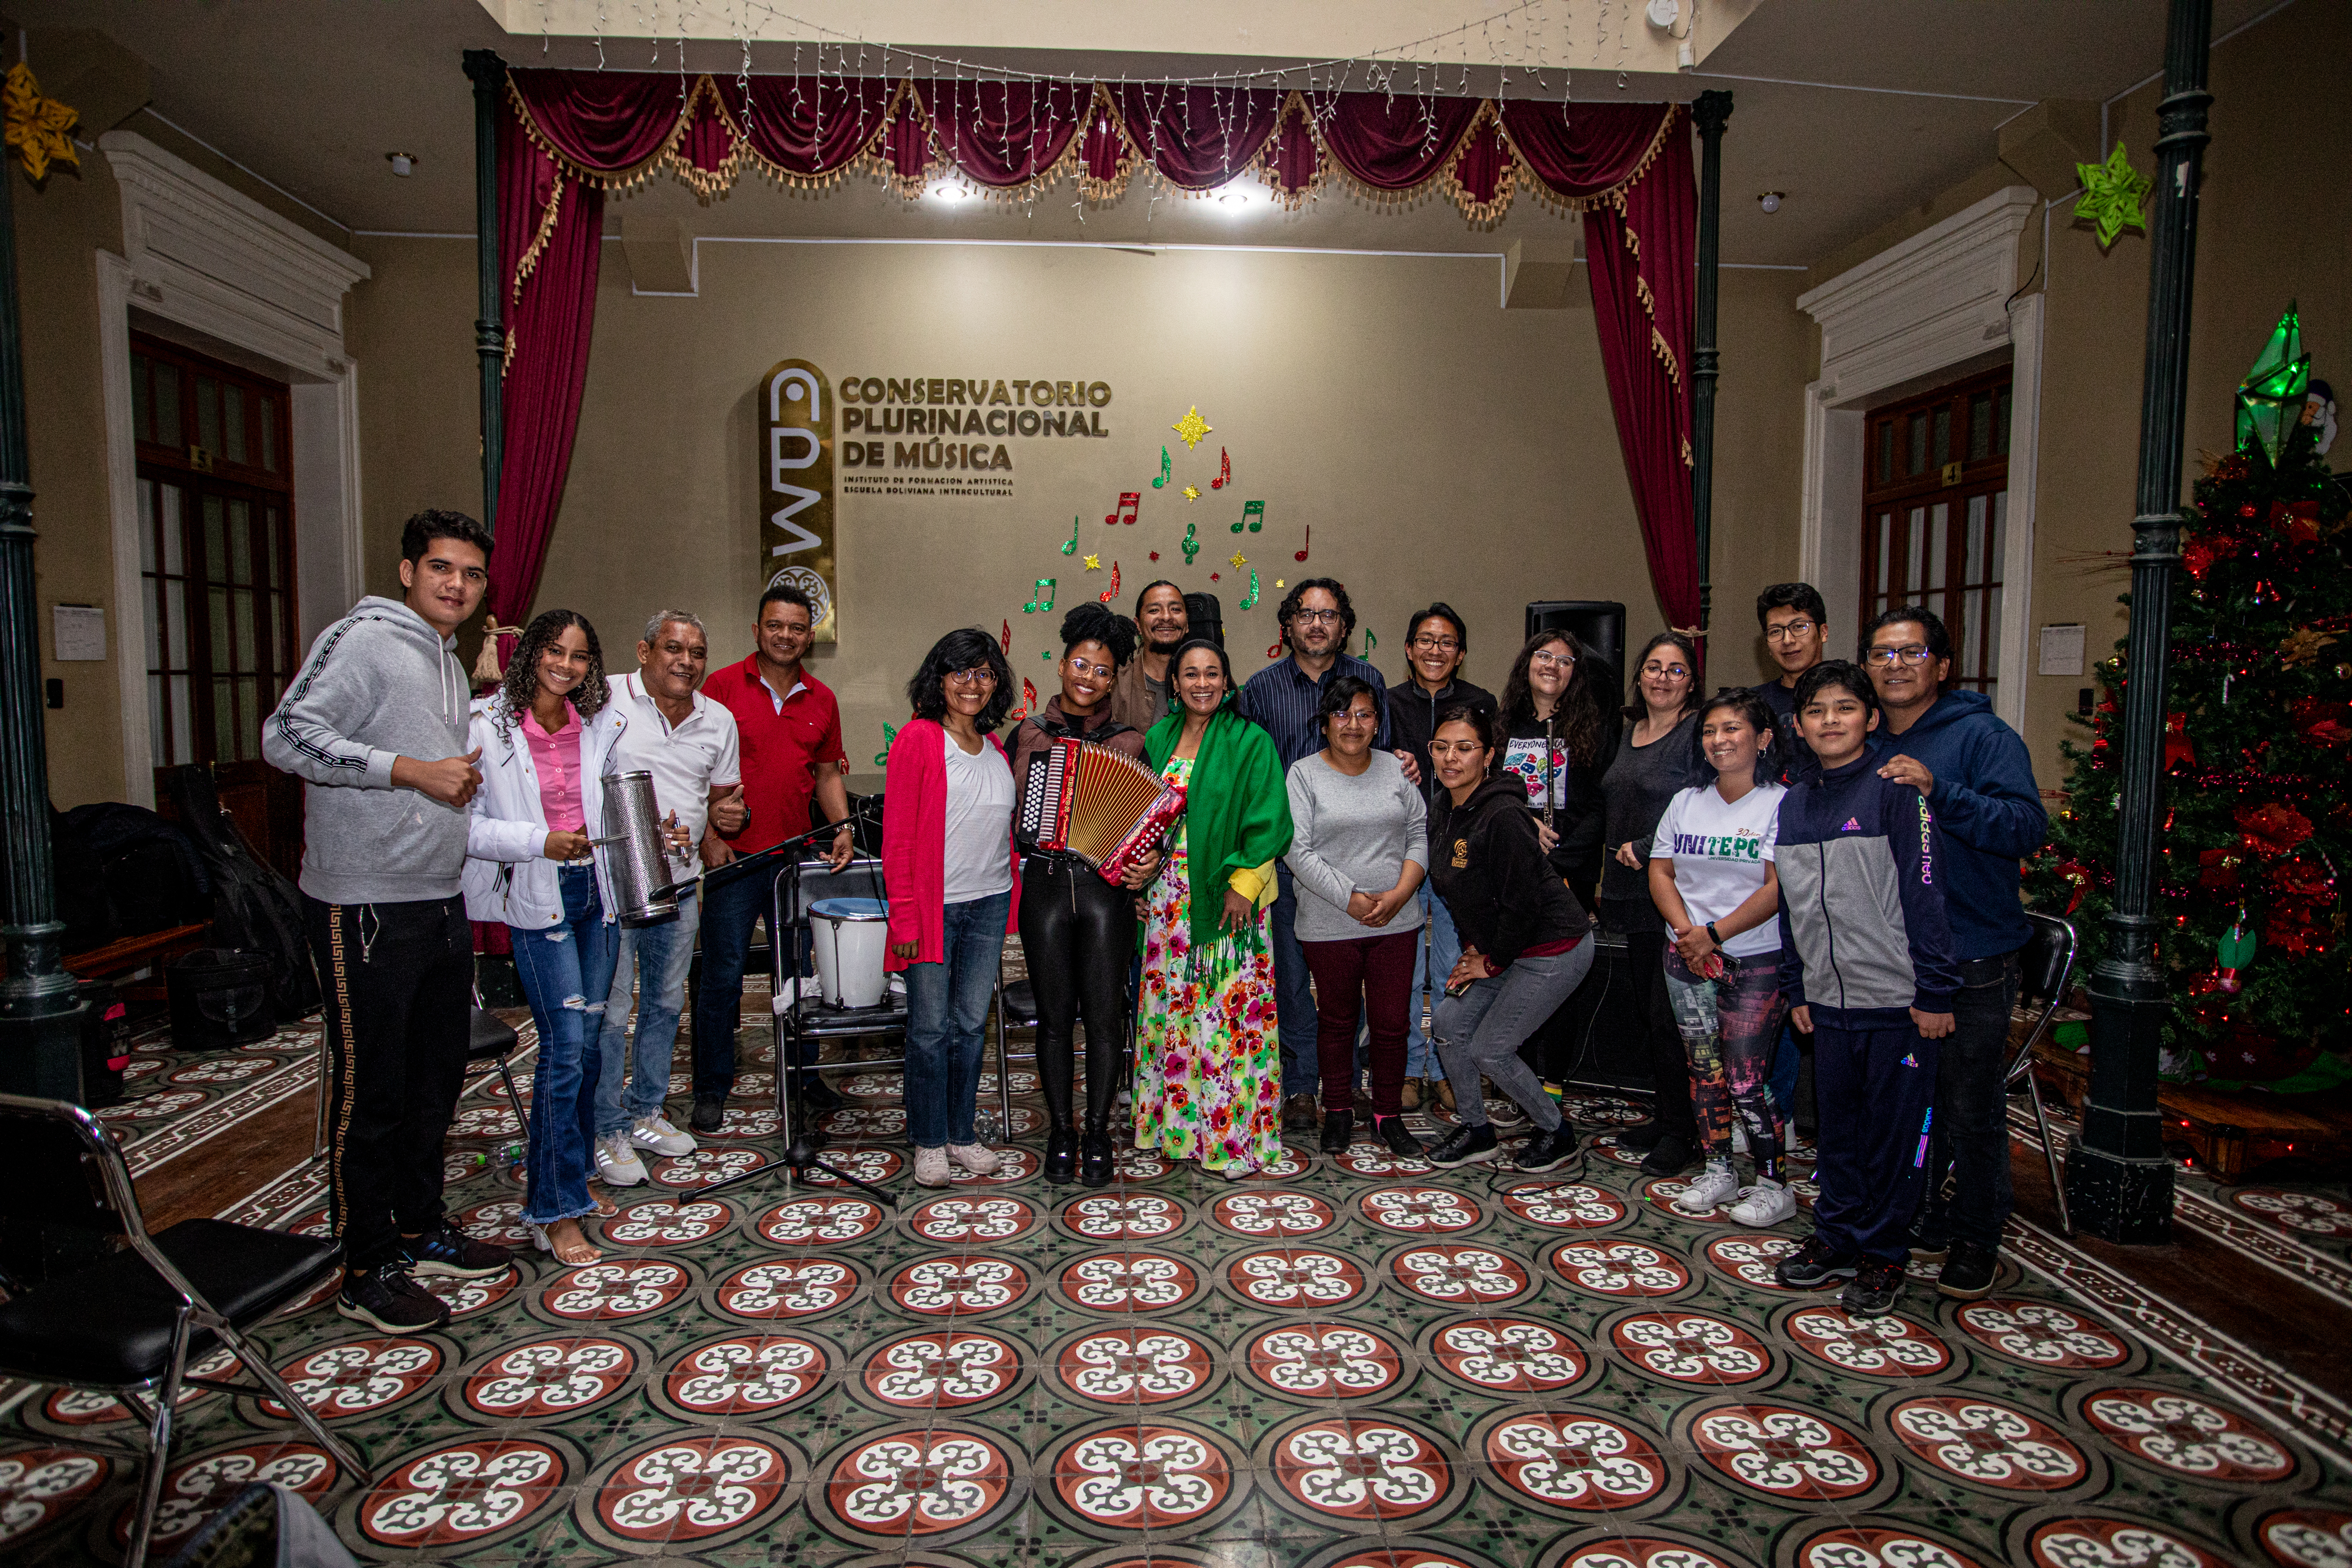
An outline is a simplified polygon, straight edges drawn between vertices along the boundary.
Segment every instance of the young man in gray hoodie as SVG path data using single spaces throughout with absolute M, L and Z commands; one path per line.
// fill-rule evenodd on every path
M 486 587 L 490 535 L 465 515 L 434 510 L 416 514 L 404 527 L 401 600 L 368 595 L 319 637 L 262 735 L 266 760 L 305 779 L 305 847 L 299 883 L 326 1005 L 322 1070 L 327 1079 L 331 1224 L 347 1249 L 339 1312 L 392 1333 L 414 1333 L 446 1324 L 450 1310 L 411 1276 L 487 1277 L 509 1267 L 510 1253 L 466 1236 L 449 1222 L 442 1204 L 442 1145 L 462 1084 L 471 1027 L 472 939 L 459 888 L 478 752 L 467 752 L 468 686 L 453 652 L 455 632 L 477 609 Z

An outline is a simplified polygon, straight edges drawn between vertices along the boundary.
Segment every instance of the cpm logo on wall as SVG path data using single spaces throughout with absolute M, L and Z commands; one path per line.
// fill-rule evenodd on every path
M 760 383 L 762 423 L 759 570 L 765 586 L 792 585 L 808 593 L 815 606 L 814 642 L 835 643 L 838 636 L 834 425 L 831 390 L 823 371 L 804 360 L 786 359 L 774 365 Z

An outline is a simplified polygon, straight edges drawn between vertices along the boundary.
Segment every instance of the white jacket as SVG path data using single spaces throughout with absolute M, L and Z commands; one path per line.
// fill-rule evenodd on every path
M 533 931 L 560 924 L 563 906 L 556 863 L 543 855 L 549 831 L 536 768 L 519 717 L 499 723 L 505 698 L 495 692 L 470 704 L 468 749 L 479 747 L 483 782 L 471 803 L 463 883 L 469 918 Z M 614 743 L 627 725 L 619 704 L 610 704 L 583 722 L 581 786 L 587 836 L 603 837 L 603 779 L 611 769 Z M 602 856 L 593 861 L 605 922 L 616 919 L 614 900 Z

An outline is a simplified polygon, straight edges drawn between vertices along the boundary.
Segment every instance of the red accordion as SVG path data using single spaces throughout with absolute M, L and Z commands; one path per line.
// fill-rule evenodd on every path
M 1137 862 L 1151 852 L 1185 809 L 1185 790 L 1170 784 L 1148 766 L 1109 747 L 1079 740 L 1058 740 L 1029 760 L 1016 832 L 1023 844 L 1081 858 L 1108 881 L 1117 885 Z

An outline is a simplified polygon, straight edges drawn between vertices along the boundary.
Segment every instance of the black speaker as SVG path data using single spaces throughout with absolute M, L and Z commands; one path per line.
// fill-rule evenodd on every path
M 1601 667 L 1590 673 L 1607 708 L 1623 703 L 1622 674 L 1625 663 L 1625 607 L 1621 601 L 1548 601 L 1529 602 L 1526 608 L 1526 636 L 1531 638 L 1542 632 L 1568 630 L 1600 660 Z
M 1188 635 L 1193 637 L 1208 637 L 1223 649 L 1225 644 L 1219 596 L 1205 592 L 1187 592 L 1184 597 L 1188 619 Z
M 1550 1048 L 1562 1059 L 1547 1062 L 1545 1071 L 1581 1088 L 1629 1094 L 1646 1102 L 1654 1091 L 1640 1002 L 1640 988 L 1650 977 L 1637 973 L 1622 936 L 1596 928 L 1591 937 L 1594 957 L 1587 977 L 1562 1009 L 1561 1028 Z

